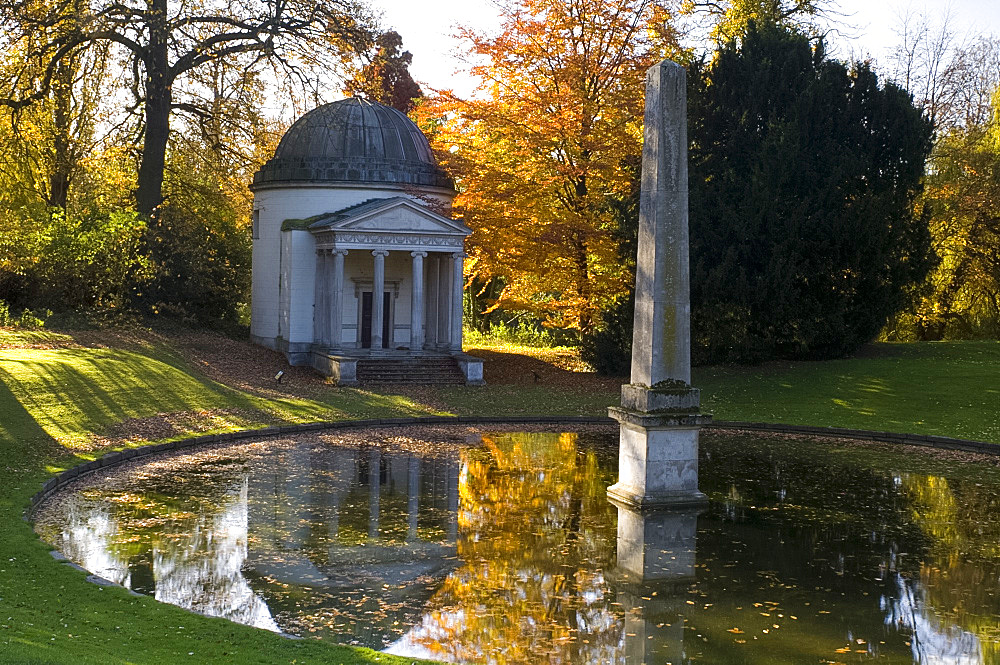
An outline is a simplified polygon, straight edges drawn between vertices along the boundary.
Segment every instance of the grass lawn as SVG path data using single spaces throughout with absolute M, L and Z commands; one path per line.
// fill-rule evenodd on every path
M 858 429 L 938 435 L 1000 443 L 1000 342 L 961 342 L 955 343 L 877 344 L 867 347 L 855 358 L 821 362 L 774 362 L 757 367 L 717 367 L 695 368 L 693 383 L 702 389 L 703 403 L 718 419 L 843 427 Z
M 290 640 L 223 620 L 205 618 L 117 589 L 86 584 L 82 573 L 54 561 L 21 515 L 31 496 L 51 473 L 112 450 L 153 441 L 278 423 L 361 417 L 392 417 L 438 413 L 511 415 L 524 414 L 601 415 L 617 398 L 620 381 L 581 373 L 571 351 L 479 347 L 470 351 L 486 358 L 487 388 L 425 387 L 380 391 L 332 387 L 306 369 L 286 368 L 288 381 L 278 386 L 271 377 L 283 364 L 278 355 L 207 333 L 99 332 L 72 334 L 0 330 L 0 607 L 0 663 L 371 663 L 408 663 L 413 661 L 307 640 Z M 776 363 L 754 368 L 700 368 L 694 378 L 706 406 L 718 419 L 780 422 L 949 435 L 1000 443 L 1000 343 L 951 343 L 915 345 L 875 345 L 857 358 L 823 363 Z
M 1000 342 L 947 342 L 915 344 L 871 344 L 854 358 L 819 362 L 774 362 L 752 367 L 722 366 L 693 368 L 692 383 L 701 390 L 703 408 L 720 420 L 748 421 L 825 426 L 947 436 L 1000 443 Z M 525 347 L 497 346 L 473 348 L 469 351 L 487 359 L 487 391 L 447 391 L 446 407 L 459 413 L 576 413 L 595 416 L 606 412 L 605 406 L 618 402 L 621 378 L 603 378 L 571 371 L 580 367 L 568 349 L 533 350 Z

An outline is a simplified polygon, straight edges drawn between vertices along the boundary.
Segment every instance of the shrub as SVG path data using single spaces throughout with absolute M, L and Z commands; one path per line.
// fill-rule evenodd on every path
M 577 340 L 571 331 L 543 327 L 540 322 L 521 319 L 515 319 L 507 322 L 501 321 L 490 326 L 484 331 L 466 328 L 462 337 L 467 345 L 510 345 L 543 348 L 548 348 L 575 344 Z
M 634 296 L 630 293 L 629 296 L 618 299 L 612 306 L 602 312 L 602 317 L 594 333 L 583 337 L 581 344 L 581 359 L 593 368 L 598 374 L 613 376 L 629 376 L 631 368 L 631 352 L 633 325 Z

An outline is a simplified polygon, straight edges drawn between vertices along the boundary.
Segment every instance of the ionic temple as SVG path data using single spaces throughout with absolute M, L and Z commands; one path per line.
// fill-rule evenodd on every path
M 273 156 L 254 176 L 251 336 L 255 343 L 284 353 L 291 365 L 311 365 L 346 386 L 365 380 L 482 383 L 482 360 L 462 354 L 462 312 L 464 240 L 472 231 L 449 215 L 455 191 L 450 179 L 437 165 L 425 136 L 404 113 L 371 101 L 355 98 L 323 105 L 302 116 L 283 136 Z

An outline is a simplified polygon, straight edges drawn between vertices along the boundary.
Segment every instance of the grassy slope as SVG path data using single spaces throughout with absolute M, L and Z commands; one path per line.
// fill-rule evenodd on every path
M 445 412 L 513 415 L 520 413 L 601 414 L 616 398 L 618 381 L 571 374 L 535 359 L 513 356 L 493 358 L 491 364 L 506 372 L 528 361 L 542 375 L 537 386 L 532 379 L 498 380 L 486 389 L 425 388 L 391 394 L 316 386 L 311 391 L 238 389 L 208 379 L 192 362 L 152 335 L 121 341 L 109 337 L 108 348 L 81 347 L 56 334 L 0 332 L 0 343 L 21 348 L 0 348 L 0 596 L 0 663 L 173 663 L 187 659 L 199 663 L 326 663 L 409 662 L 361 651 L 304 641 L 291 641 L 221 620 L 203 618 L 117 589 L 92 586 L 68 566 L 55 564 L 20 515 L 30 496 L 50 473 L 101 453 L 108 440 L 93 438 L 130 419 L 150 419 L 158 414 L 184 412 L 206 431 L 268 425 L 276 422 Z M 771 421 L 945 434 L 1000 442 L 997 408 L 1000 398 L 1000 343 L 912 345 L 878 345 L 868 357 L 825 363 L 782 363 L 753 368 L 709 368 L 696 372 L 695 384 L 703 388 L 706 404 L 719 419 Z M 62 348 L 24 348 L 54 343 Z M 183 426 L 172 435 L 185 436 Z
M 0 545 L 0 663 L 62 663 L 108 665 L 122 663 L 408 663 L 412 660 L 310 641 L 293 641 L 223 620 L 198 617 L 145 597 L 135 597 L 119 588 L 102 588 L 85 582 L 82 574 L 68 566 L 56 564 L 20 516 L 29 498 L 51 471 L 65 468 L 93 455 L 78 449 L 91 444 L 87 435 L 125 419 L 179 411 L 228 408 L 243 414 L 219 427 L 262 426 L 277 420 L 311 420 L 321 417 L 368 416 L 390 412 L 399 416 L 423 411 L 398 398 L 378 398 L 355 391 L 342 395 L 336 406 L 299 398 L 270 401 L 205 380 L 167 349 L 153 345 L 144 350 L 77 348 L 0 350 Z

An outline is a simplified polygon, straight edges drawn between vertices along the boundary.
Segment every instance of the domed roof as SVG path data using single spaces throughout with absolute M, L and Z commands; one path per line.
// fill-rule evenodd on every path
M 366 99 L 352 98 L 323 105 L 303 115 L 287 130 L 271 159 L 254 175 L 253 186 L 271 183 L 393 183 L 453 188 L 450 178 L 438 167 L 426 138 L 417 126 L 403 112 Z

